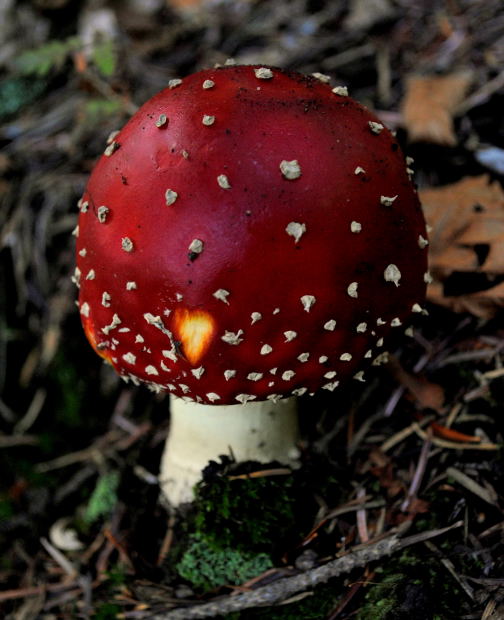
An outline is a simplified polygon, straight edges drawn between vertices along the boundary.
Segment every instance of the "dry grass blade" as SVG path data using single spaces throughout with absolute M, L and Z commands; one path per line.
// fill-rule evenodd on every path
M 497 506 L 498 498 L 496 491 L 490 486 L 484 487 L 467 475 L 454 467 L 448 467 L 446 471 L 446 475 L 451 477 L 470 492 L 477 496 L 484 501 L 493 506 Z

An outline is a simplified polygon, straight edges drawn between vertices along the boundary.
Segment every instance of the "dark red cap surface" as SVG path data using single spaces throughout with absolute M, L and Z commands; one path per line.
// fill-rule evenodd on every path
M 409 178 L 403 156 L 393 136 L 364 107 L 317 79 L 272 68 L 238 66 L 202 71 L 174 83 L 145 104 L 111 142 L 95 168 L 81 202 L 77 245 L 80 313 L 86 333 L 96 350 L 123 376 L 206 403 L 225 404 L 331 389 L 357 372 L 364 358 L 377 357 L 383 350 L 383 338 L 424 300 L 427 259 L 425 226 L 418 199 Z

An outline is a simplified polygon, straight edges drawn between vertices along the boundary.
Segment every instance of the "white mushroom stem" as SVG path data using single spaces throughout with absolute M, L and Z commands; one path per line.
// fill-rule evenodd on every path
M 293 397 L 273 403 L 269 401 L 232 405 L 203 405 L 172 397 L 170 401 L 171 417 L 170 429 L 161 463 L 160 481 L 162 490 L 172 506 L 176 506 L 193 500 L 193 487 L 202 477 L 201 472 L 211 460 L 218 461 L 220 455 L 233 456 L 237 462 L 252 460 L 264 463 L 275 461 L 291 466 L 296 466 L 299 451 L 296 445 L 299 435 L 297 415 L 297 399 Z

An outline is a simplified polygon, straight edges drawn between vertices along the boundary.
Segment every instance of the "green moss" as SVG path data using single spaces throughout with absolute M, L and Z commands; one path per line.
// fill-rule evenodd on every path
M 123 610 L 121 607 L 115 604 L 111 603 L 103 603 L 97 607 L 93 616 L 94 620 L 113 620 L 117 618 L 119 613 Z
M 454 620 L 467 611 L 464 605 L 464 597 L 454 581 L 447 576 L 446 572 L 436 558 L 414 555 L 414 550 L 408 550 L 400 556 L 391 559 L 384 568 L 378 567 L 372 582 L 365 595 L 363 603 L 355 616 L 357 620 L 412 620 L 418 618 L 425 620 Z
M 292 530 L 295 523 L 295 494 L 293 490 L 294 482 L 292 476 L 263 477 L 231 480 L 227 477 L 216 477 L 208 483 L 200 483 L 196 489 L 194 530 L 199 534 L 221 547 L 230 547 L 243 550 L 270 551 L 272 541 L 284 541 Z
M 194 537 L 176 567 L 179 575 L 188 581 L 195 587 L 204 591 L 210 590 L 226 584 L 238 585 L 260 574 L 272 566 L 271 558 L 265 553 L 254 554 L 227 548 L 220 548 L 215 546 L 206 539 L 201 537 Z
M 88 503 L 84 516 L 84 523 L 91 524 L 100 518 L 108 516 L 114 508 L 117 502 L 117 490 L 119 483 L 119 472 L 109 472 L 98 479 L 97 483 Z

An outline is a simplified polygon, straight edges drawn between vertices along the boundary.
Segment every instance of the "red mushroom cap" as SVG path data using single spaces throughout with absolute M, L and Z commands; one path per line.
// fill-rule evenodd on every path
M 269 67 L 233 66 L 202 71 L 181 80 L 171 80 L 169 87 L 148 101 L 112 140 L 93 172 L 80 204 L 77 278 L 80 282 L 79 307 L 85 331 L 94 348 L 123 376 L 200 402 L 225 404 L 297 395 L 323 388 L 330 390 L 356 373 L 365 358 L 377 357 L 390 328 L 399 325 L 424 298 L 427 262 L 424 219 L 401 152 L 394 137 L 364 107 L 317 78 Z

